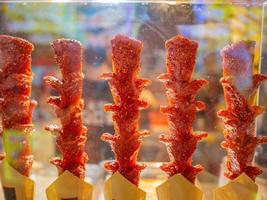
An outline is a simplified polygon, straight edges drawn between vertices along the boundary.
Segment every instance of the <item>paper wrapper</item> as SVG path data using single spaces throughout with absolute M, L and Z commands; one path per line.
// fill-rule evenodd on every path
M 258 187 L 250 177 L 249 177 L 244 173 L 235 179 L 236 180 L 231 181 L 227 184 L 222 187 L 218 188 L 214 191 L 214 200 L 255 200 L 257 199 Z
M 1 164 L 0 169 L 1 182 L 3 187 L 4 195 L 6 200 L 33 200 L 34 194 L 34 182 L 30 179 L 27 177 L 22 175 L 12 167 L 9 165 L 6 159 L 4 159 Z
M 179 174 L 176 174 L 160 185 L 156 188 L 158 199 L 159 200 L 202 200 L 203 192 L 183 176 Z
M 118 172 L 115 172 L 104 184 L 104 192 L 105 200 L 145 200 L 147 194 L 129 181 L 122 175 Z
M 9 165 L 22 174 L 25 175 L 29 173 L 32 165 L 32 162 L 33 158 L 31 154 L 31 146 L 30 148 L 31 142 L 31 131 L 23 131 L 12 129 L 5 129 L 3 133 L 3 145 L 5 154 L 5 158 Z
M 60 175 L 46 190 L 46 193 L 48 200 L 91 200 L 92 198 L 92 193 L 93 189 L 92 185 L 89 184 L 85 182 L 68 171 L 66 171 Z

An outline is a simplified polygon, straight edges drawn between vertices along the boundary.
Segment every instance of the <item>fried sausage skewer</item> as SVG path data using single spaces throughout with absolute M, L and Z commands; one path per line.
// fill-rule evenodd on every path
M 2 133 L 5 140 L 4 145 L 7 160 L 10 165 L 23 175 L 28 176 L 32 167 L 33 157 L 31 153 L 30 142 L 30 136 L 33 130 L 32 119 L 32 114 L 33 108 L 37 105 L 36 101 L 30 99 L 32 81 L 31 54 L 34 48 L 31 43 L 23 39 L 13 37 L 4 35 L 0 35 L 0 64 L 2 68 L 0 72 L 0 90 L 2 98 L 0 99 L 2 118 Z M 2 154 L 1 159 L 5 158 Z
M 208 82 L 205 80 L 192 80 L 192 75 L 194 70 L 196 55 L 198 44 L 194 41 L 188 39 L 182 36 L 175 36 L 166 42 L 167 56 L 166 65 L 167 69 L 167 73 L 159 76 L 159 79 L 165 84 L 166 92 L 169 103 L 169 106 L 161 106 L 161 112 L 167 115 L 170 131 L 169 138 L 162 134 L 160 140 L 166 144 L 170 159 L 170 162 L 162 165 L 161 169 L 167 173 L 170 177 L 176 174 L 181 174 L 191 182 L 194 183 L 197 174 L 202 171 L 202 167 L 200 165 L 192 166 L 192 156 L 196 149 L 198 142 L 207 136 L 206 131 L 199 134 L 195 134 L 192 127 L 196 117 L 196 112 L 206 109 L 204 102 L 198 101 L 196 99 L 196 93 Z
M 118 35 L 111 41 L 112 49 L 113 73 L 106 73 L 102 75 L 104 79 L 108 80 L 114 100 L 114 104 L 104 106 L 105 111 L 113 112 L 113 117 L 115 132 L 114 136 L 107 133 L 102 135 L 102 139 L 110 143 L 116 159 L 114 162 L 108 162 L 105 164 L 105 168 L 113 173 L 119 171 L 123 176 L 137 186 L 139 181 L 140 171 L 145 167 L 142 165 L 137 163 L 137 158 L 141 143 L 141 138 L 149 134 L 147 130 L 140 133 L 138 123 L 140 113 L 140 109 L 147 107 L 147 103 L 140 99 L 140 94 L 143 88 L 148 85 L 150 81 L 139 78 L 140 66 L 140 55 L 143 44 L 139 41 L 128 38 L 122 35 Z
M 83 125 L 82 116 L 82 112 L 84 104 L 82 98 L 82 83 L 83 79 L 82 66 L 82 46 L 78 41 L 66 39 L 59 39 L 51 43 L 56 56 L 56 61 L 62 73 L 62 81 L 54 77 L 50 76 L 44 78 L 46 84 L 49 85 L 58 92 L 61 96 L 53 96 L 48 98 L 48 104 L 56 106 L 56 115 L 60 120 L 62 127 L 58 127 L 54 125 L 45 128 L 57 135 L 57 144 L 62 154 L 62 158 L 55 158 L 50 161 L 57 166 L 60 174 L 66 170 L 67 170 L 80 178 L 84 178 L 85 174 L 85 164 L 87 161 L 87 155 L 85 151 L 86 133 L 87 129 Z
M 225 172 L 225 176 L 232 180 L 234 179 L 243 173 L 246 173 L 253 181 L 260 174 L 262 173 L 262 170 L 252 165 L 252 163 L 256 147 L 261 144 L 267 143 L 267 137 L 260 136 L 256 136 L 255 125 L 255 121 L 256 117 L 264 112 L 266 108 L 255 105 L 255 101 L 257 90 L 261 82 L 267 80 L 267 76 L 259 74 L 253 74 L 253 58 L 255 46 L 255 42 L 245 41 L 241 41 L 225 47 L 221 52 L 223 60 L 224 77 L 220 80 L 223 87 L 226 105 L 226 109 L 218 112 L 218 116 L 223 119 L 225 128 L 224 133 L 225 141 L 221 144 L 227 151 L 227 157 L 226 164 L 227 172 Z

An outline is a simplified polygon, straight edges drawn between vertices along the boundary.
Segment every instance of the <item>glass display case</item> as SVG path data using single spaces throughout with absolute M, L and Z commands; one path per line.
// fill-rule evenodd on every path
M 213 0 L 185 1 L 166 1 L 162 0 L 146 1 L 89 0 L 71 1 L 58 0 L 44 1 L 40 0 L 32 1 L 0 1 L 0 35 L 9 35 L 26 39 L 34 45 L 34 50 L 32 54 L 32 68 L 34 75 L 32 86 L 32 99 L 36 100 L 38 104 L 33 113 L 33 122 L 35 130 L 32 135 L 31 145 L 34 157 L 34 161 L 31 177 L 35 182 L 35 199 L 42 200 L 46 199 L 45 190 L 57 177 L 57 169 L 49 163 L 49 158 L 61 154 L 55 143 L 55 136 L 45 131 L 45 126 L 51 124 L 59 124 L 59 120 L 54 113 L 54 109 L 46 103 L 48 96 L 56 94 L 44 84 L 43 77 L 50 75 L 61 77 L 60 71 L 56 64 L 50 42 L 60 38 L 68 38 L 80 41 L 83 47 L 83 71 L 84 75 L 83 88 L 84 109 L 83 116 L 83 122 L 87 129 L 87 140 L 85 148 L 89 158 L 86 168 L 86 175 L 85 180 L 94 185 L 93 200 L 103 200 L 103 183 L 110 174 L 104 170 L 104 161 L 114 159 L 110 145 L 100 139 L 102 134 L 106 132 L 114 133 L 112 113 L 108 113 L 103 110 L 104 105 L 113 102 L 112 96 L 108 83 L 100 78 L 101 74 L 112 71 L 111 40 L 115 35 L 120 34 L 140 40 L 143 44 L 143 50 L 141 54 L 141 76 L 152 81 L 151 85 L 145 88 L 141 94 L 141 98 L 149 103 L 149 107 L 141 112 L 140 123 L 140 129 L 147 129 L 151 132 L 151 136 L 143 138 L 138 160 L 148 166 L 142 172 L 139 187 L 147 192 L 147 200 L 157 199 L 155 188 L 167 179 L 166 174 L 158 167 L 169 160 L 166 146 L 159 141 L 159 135 L 168 133 L 168 126 L 167 117 L 160 112 L 160 106 L 168 104 L 164 87 L 157 77 L 166 71 L 165 65 L 166 55 L 165 42 L 176 35 L 182 35 L 199 43 L 193 78 L 209 80 L 209 84 L 201 89 L 197 97 L 206 103 L 206 110 L 198 113 L 193 126 L 194 130 L 207 131 L 210 135 L 199 143 L 193 157 L 193 162 L 204 166 L 204 171 L 198 175 L 196 183 L 203 191 L 205 200 L 213 200 L 213 190 L 227 182 L 223 175 L 225 151 L 220 145 L 223 140 L 223 121 L 217 116 L 217 112 L 225 106 L 223 90 L 220 82 L 223 72 L 222 60 L 220 54 L 220 50 L 230 43 L 245 40 L 251 40 L 256 42 L 253 67 L 255 71 L 267 74 L 267 24 L 267 4 L 260 0 L 220 1 Z M 256 179 L 259 188 L 261 200 L 267 200 L 267 146 L 263 145 L 256 150 L 255 162 L 264 172 Z M 266 113 L 257 117 L 257 133 L 267 136 L 266 121 Z M 266 106 L 267 99 L 266 84 L 261 87 L 259 94 L 259 105 Z M 0 152 L 4 149 L 0 143 Z M 1 190 L 0 199 L 4 198 Z

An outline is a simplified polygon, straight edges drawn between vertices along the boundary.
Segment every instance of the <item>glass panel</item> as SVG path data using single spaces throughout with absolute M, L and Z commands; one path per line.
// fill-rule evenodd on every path
M 202 164 L 206 171 L 199 176 L 199 181 L 205 191 L 206 200 L 211 199 L 212 191 L 222 179 L 224 150 L 220 146 L 223 136 L 223 127 L 222 122 L 215 113 L 224 106 L 222 88 L 219 81 L 222 75 L 222 65 L 220 55 L 220 50 L 229 43 L 241 40 L 256 40 L 256 50 L 254 67 L 257 72 L 260 52 L 262 1 L 253 0 L 225 1 L 184 1 L 185 3 L 176 3 L 176 1 L 136 1 L 121 1 L 117 3 L 110 1 L 38 1 L 0 1 L 0 34 L 7 34 L 27 39 L 35 45 L 35 50 L 33 54 L 33 68 L 34 74 L 32 98 L 38 101 L 39 105 L 34 111 L 34 123 L 36 131 L 33 135 L 32 145 L 35 158 L 33 176 L 36 180 L 38 200 L 46 199 L 44 189 L 57 175 L 56 170 L 47 162 L 52 156 L 59 155 L 53 136 L 44 131 L 44 127 L 49 124 L 57 124 L 59 119 L 55 118 L 54 109 L 46 104 L 46 100 L 49 95 L 54 94 L 42 81 L 44 76 L 49 75 L 60 77 L 60 72 L 55 63 L 53 53 L 49 44 L 54 40 L 60 38 L 69 38 L 76 39 L 82 42 L 84 49 L 84 71 L 85 75 L 83 97 L 85 101 L 84 122 L 88 129 L 88 140 L 86 146 L 90 165 L 87 170 L 87 179 L 98 186 L 96 192 L 95 199 L 101 199 L 103 195 L 99 192 L 105 175 L 102 166 L 104 160 L 114 159 L 109 145 L 100 140 L 101 134 L 105 132 L 114 133 L 111 113 L 104 113 L 103 108 L 104 104 L 113 102 L 108 84 L 99 78 L 102 73 L 111 71 L 110 40 L 117 34 L 122 34 L 139 39 L 144 43 L 144 49 L 142 53 L 142 77 L 152 79 L 152 84 L 143 91 L 142 98 L 150 102 L 150 107 L 142 112 L 140 123 L 141 129 L 148 129 L 152 132 L 151 136 L 143 140 L 139 160 L 147 163 L 148 167 L 142 174 L 143 178 L 140 185 L 148 191 L 148 199 L 155 199 L 154 189 L 167 176 L 158 169 L 161 162 L 169 161 L 165 146 L 158 141 L 159 134 L 168 133 L 166 117 L 159 112 L 159 105 L 167 105 L 166 95 L 162 84 L 157 79 L 158 75 L 165 72 L 165 41 L 178 34 L 182 34 L 199 42 L 196 66 L 194 78 L 205 78 L 211 83 L 200 91 L 198 98 L 207 104 L 207 110 L 198 114 L 194 127 L 196 131 L 208 131 L 210 135 L 207 140 L 200 143 L 194 157 L 194 162 Z M 258 163 L 267 170 L 265 158 L 267 148 L 263 148 L 258 155 Z M 265 48 L 267 40 L 263 39 L 262 70 L 265 73 Z M 258 126 L 261 133 L 266 134 L 263 115 Z M 261 105 L 265 105 L 267 92 L 262 87 Z

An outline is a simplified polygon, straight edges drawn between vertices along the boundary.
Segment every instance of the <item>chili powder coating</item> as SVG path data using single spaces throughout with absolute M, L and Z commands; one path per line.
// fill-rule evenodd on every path
M 31 54 L 34 48 L 31 43 L 23 39 L 4 35 L 0 35 L 0 63 L 1 67 L 0 74 L 0 90 L 1 94 L 0 105 L 2 116 L 2 134 L 5 134 L 5 130 L 10 129 L 20 131 L 26 134 L 31 134 L 33 128 L 32 121 L 32 109 L 36 106 L 37 102 L 30 99 L 32 79 L 31 60 Z M 15 159 L 8 159 L 9 164 L 23 175 L 28 176 L 32 166 L 33 158 L 31 152 L 30 145 L 26 140 L 22 149 L 15 157 Z M 2 160 L 5 156 L 1 156 Z M 11 157 L 9 154 L 7 157 Z
M 167 57 L 166 61 L 167 73 L 159 76 L 159 79 L 164 82 L 169 105 L 161 107 L 161 112 L 168 116 L 169 129 L 170 133 L 169 137 L 162 135 L 159 139 L 166 144 L 170 159 L 170 162 L 162 165 L 161 169 L 167 173 L 170 177 L 176 174 L 181 174 L 191 182 L 194 183 L 197 174 L 202 171 L 202 167 L 200 165 L 192 166 L 192 156 L 197 146 L 198 141 L 206 137 L 208 133 L 204 132 L 199 134 L 194 134 L 192 126 L 195 120 L 197 111 L 205 110 L 205 103 L 196 100 L 196 95 L 200 88 L 208 82 L 205 80 L 192 80 L 192 74 L 194 70 L 196 55 L 198 44 L 194 41 L 178 35 L 167 41 L 165 45 L 167 50 Z
M 85 151 L 86 134 L 87 130 L 85 126 L 83 126 L 82 116 L 82 112 L 84 104 L 82 98 L 82 84 L 83 80 L 82 65 L 82 47 L 79 41 L 65 39 L 57 39 L 52 44 L 55 54 L 55 58 L 62 74 L 62 81 L 54 77 L 50 76 L 45 77 L 44 81 L 59 93 L 61 96 L 53 96 L 48 99 L 48 104 L 55 105 L 56 107 L 56 115 L 60 119 L 62 127 L 58 127 L 54 125 L 46 127 L 45 129 L 57 134 L 57 144 L 62 154 L 62 158 L 55 158 L 50 161 L 58 167 L 60 174 L 66 170 L 80 178 L 84 178 L 85 174 L 85 164 L 87 161 L 87 155 Z
M 114 104 L 106 105 L 104 106 L 105 111 L 113 112 L 113 117 L 115 133 L 113 136 L 107 133 L 102 134 L 102 139 L 110 143 L 116 159 L 117 160 L 105 163 L 105 168 L 113 173 L 118 171 L 127 179 L 134 184 L 138 185 L 141 170 L 144 169 L 145 166 L 137 163 L 137 158 L 141 143 L 141 138 L 149 134 L 148 131 L 139 132 L 139 128 L 138 121 L 140 117 L 140 109 L 147 107 L 147 103 L 140 99 L 140 94 L 143 88 L 148 85 L 150 81 L 139 78 L 140 66 L 140 54 L 143 47 L 141 42 L 122 35 L 118 35 L 111 41 L 112 51 L 113 73 L 106 73 L 102 75 L 104 79 L 108 80 L 114 100 Z
M 226 169 L 229 171 L 225 172 L 225 176 L 232 180 L 234 179 L 243 173 L 246 173 L 251 179 L 255 181 L 256 176 L 262 173 L 262 170 L 252 165 L 254 155 L 256 147 L 260 144 L 267 143 L 267 137 L 260 136 L 256 136 L 255 125 L 255 121 L 256 117 L 266 111 L 264 107 L 254 105 L 257 90 L 261 82 L 267 80 L 267 76 L 259 74 L 253 75 L 252 67 L 253 65 L 253 56 L 255 44 L 254 42 L 241 41 L 225 47 L 221 52 L 221 55 L 223 59 L 224 77 L 220 80 L 223 87 L 226 105 L 226 109 L 218 112 L 218 116 L 223 119 L 225 128 L 224 135 L 225 141 L 221 144 L 227 151 Z

